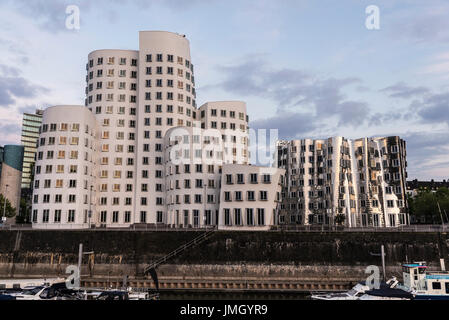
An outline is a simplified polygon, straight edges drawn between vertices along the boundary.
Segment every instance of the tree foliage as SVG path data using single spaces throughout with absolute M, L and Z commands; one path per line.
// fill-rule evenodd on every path
M 448 224 L 449 210 L 449 189 L 446 187 L 440 187 L 437 191 L 433 192 L 425 189 L 420 189 L 415 197 L 411 197 L 408 199 L 410 214 L 417 221 L 423 223 L 441 224 L 443 220 L 443 222 Z
M 31 207 L 28 203 L 25 198 L 21 198 L 20 203 L 20 208 L 19 213 L 16 217 L 16 223 L 19 224 L 24 224 L 31 223 Z
M 346 217 L 344 214 L 337 214 L 335 217 L 335 222 L 337 225 L 341 225 L 344 224 Z
M 5 204 L 5 198 L 1 193 L 0 195 L 0 217 L 3 217 L 5 211 L 5 214 L 8 219 L 9 218 L 15 216 L 16 212 L 16 209 L 12 206 L 11 202 L 7 199 L 6 200 L 6 212 L 4 208 Z

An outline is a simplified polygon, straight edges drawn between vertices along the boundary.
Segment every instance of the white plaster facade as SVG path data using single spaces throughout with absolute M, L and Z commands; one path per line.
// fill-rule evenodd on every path
M 249 161 L 248 142 L 248 117 L 245 103 L 240 101 L 222 101 L 208 102 L 197 109 L 196 100 L 194 70 L 190 55 L 189 41 L 183 35 L 161 31 L 144 31 L 139 33 L 139 50 L 97 50 L 89 53 L 87 66 L 85 107 L 75 106 L 56 106 L 45 110 L 38 149 L 38 169 L 33 207 L 33 227 L 38 228 L 50 228 L 125 227 L 135 224 L 161 224 L 180 227 L 200 227 L 220 224 L 220 190 L 223 166 L 228 164 L 247 165 Z M 171 140 L 179 130 L 191 136 L 187 143 L 191 151 L 184 160 L 188 160 L 190 168 L 175 164 L 169 154 L 174 147 Z M 54 171 L 65 160 L 67 166 L 77 166 L 78 171 L 65 177 L 61 185 L 61 172 Z M 78 150 L 78 158 L 62 159 L 45 157 L 47 152 L 68 154 Z M 48 139 L 68 141 L 76 136 L 79 140 L 80 145 L 48 145 Z M 78 123 L 81 131 L 59 130 L 60 126 L 69 127 L 74 123 Z M 194 142 L 197 129 L 200 133 L 200 149 Z M 66 187 L 67 180 L 77 180 L 74 187 Z M 84 139 L 88 139 L 90 151 L 82 147 Z M 70 200 L 66 209 L 60 208 L 68 196 Z M 87 125 L 92 131 L 85 135 L 82 130 Z M 44 173 L 46 166 L 51 166 L 53 171 Z M 50 132 L 48 128 L 55 126 L 59 129 Z M 199 151 L 202 158 L 196 158 Z M 58 194 L 58 202 L 53 200 Z
M 285 169 L 283 169 L 236 164 L 228 164 L 223 166 L 221 182 L 219 217 L 219 221 L 218 228 L 222 230 L 269 230 L 273 225 L 277 225 L 278 215 L 282 199 L 281 194 L 284 179 Z
M 95 190 L 90 191 L 90 186 L 95 186 L 97 171 L 97 145 L 98 127 L 96 119 L 90 111 L 84 106 L 57 106 L 48 108 L 44 111 L 35 168 L 35 172 L 32 209 L 32 220 L 34 228 L 59 228 L 63 226 L 73 228 L 87 228 L 90 220 L 94 222 L 97 218 Z M 89 219 L 89 209 L 93 210 L 93 216 Z

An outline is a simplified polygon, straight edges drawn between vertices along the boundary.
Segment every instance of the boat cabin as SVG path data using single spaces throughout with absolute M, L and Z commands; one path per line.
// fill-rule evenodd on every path
M 425 292 L 429 295 L 439 295 L 437 296 L 449 295 L 449 274 L 446 272 L 433 272 L 426 275 L 427 292 Z
M 427 266 L 426 267 L 425 262 L 418 262 L 410 264 L 403 264 L 403 279 L 404 285 L 407 289 L 412 290 L 421 290 L 425 289 L 425 282 Z
M 404 286 L 410 290 L 414 290 L 417 291 L 419 295 L 423 294 L 432 296 L 449 295 L 449 273 L 444 271 L 442 272 L 427 272 L 427 267 L 424 262 L 419 262 L 411 264 L 403 264 L 403 274 Z

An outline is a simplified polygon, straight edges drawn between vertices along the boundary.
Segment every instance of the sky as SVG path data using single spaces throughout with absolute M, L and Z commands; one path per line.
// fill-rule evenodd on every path
M 258 129 L 278 129 L 281 139 L 322 138 L 341 136 L 351 139 L 365 137 L 399 135 L 407 142 L 408 179 L 449 179 L 449 3 L 445 0 L 281 0 L 94 0 L 2 0 L 0 4 L 0 144 L 20 144 L 22 113 L 54 105 L 84 104 L 85 68 L 89 52 L 99 49 L 138 49 L 138 30 L 164 30 L 185 34 L 190 41 L 192 61 L 194 65 L 198 106 L 208 101 L 241 100 L 247 103 L 250 127 Z M 80 26 L 79 30 L 66 28 L 66 7 L 74 4 L 80 9 Z M 365 23 L 371 14 L 365 11 L 370 4 L 379 7 L 379 29 L 368 29 Z

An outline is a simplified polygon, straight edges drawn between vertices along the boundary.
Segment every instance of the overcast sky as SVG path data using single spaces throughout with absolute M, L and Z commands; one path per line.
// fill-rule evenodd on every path
M 281 0 L 225 0 L 2 0 L 0 4 L 0 145 L 20 142 L 22 112 L 58 104 L 83 104 L 87 56 L 90 51 L 107 48 L 122 49 L 138 49 L 138 30 L 165 30 L 185 34 L 190 41 L 196 79 L 198 104 L 216 100 L 242 100 L 247 102 L 250 126 L 256 128 L 278 128 L 280 138 L 322 138 L 339 135 L 352 139 L 368 136 L 400 135 L 407 141 L 409 179 L 449 179 L 449 2 L 445 0 L 339 0 Z M 65 26 L 67 5 L 78 5 L 82 22 L 79 30 L 68 30 Z M 368 30 L 365 25 L 367 5 L 377 5 L 380 10 L 380 30 Z

